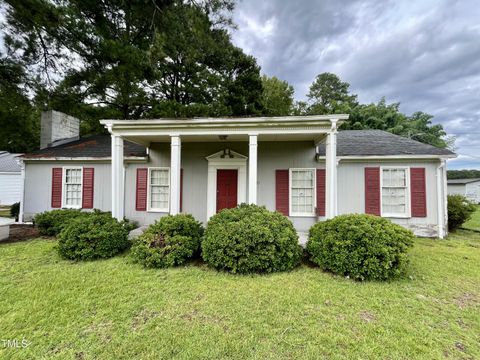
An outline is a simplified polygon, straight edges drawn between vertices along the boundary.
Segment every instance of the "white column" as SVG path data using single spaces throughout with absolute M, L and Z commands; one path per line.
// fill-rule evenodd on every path
M 124 219 L 124 169 L 123 165 L 124 161 L 124 151 L 123 149 L 124 145 L 123 138 L 116 135 L 111 135 L 111 163 L 112 197 L 112 217 L 113 217 L 120 221 Z
M 171 135 L 171 156 L 170 179 L 170 215 L 177 215 L 180 211 L 180 185 L 181 163 L 181 141 L 180 136 L 176 135 Z
M 249 158 L 248 181 L 248 204 L 257 204 L 257 150 L 258 146 L 257 141 L 258 134 L 249 134 Z
M 440 239 L 444 239 L 444 216 L 443 212 L 444 208 L 443 203 L 443 163 L 440 159 L 440 164 L 437 168 L 436 174 L 437 198 L 437 216 L 438 234 L 437 234 Z
M 335 217 L 337 214 L 337 160 L 336 151 L 337 119 L 331 119 L 332 126 L 330 132 L 328 133 L 326 147 L 326 217 L 327 219 Z
M 24 223 L 24 211 L 25 191 L 25 164 L 22 159 L 18 161 L 18 162 L 21 168 L 21 196 L 19 212 L 18 221 L 20 223 Z

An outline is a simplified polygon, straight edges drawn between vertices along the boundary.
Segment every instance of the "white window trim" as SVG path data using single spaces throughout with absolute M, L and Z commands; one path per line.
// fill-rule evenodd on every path
M 71 209 L 82 209 L 83 199 L 83 167 L 79 166 L 63 166 L 62 169 L 62 208 Z M 79 205 L 67 205 L 66 202 L 66 174 L 67 170 L 76 170 L 78 169 L 82 170 L 81 171 L 80 182 L 80 201 Z
M 317 197 L 316 190 L 317 192 L 317 187 L 316 168 L 289 168 L 289 182 L 288 186 L 289 196 L 289 216 L 294 217 L 317 217 L 316 213 L 317 201 Z M 298 171 L 309 170 L 313 171 L 313 177 L 314 181 L 313 188 L 313 212 L 309 213 L 293 212 L 292 207 L 292 171 Z
M 170 168 L 168 167 L 148 167 L 147 189 L 147 212 L 166 212 L 168 213 L 170 209 L 170 190 L 171 192 L 170 185 Z M 165 208 L 152 208 L 151 205 L 151 170 L 167 170 L 168 188 L 169 195 L 167 198 L 167 207 Z
M 381 217 L 392 218 L 411 218 L 411 206 L 410 195 L 411 191 L 410 186 L 410 168 L 407 166 L 381 166 L 380 169 L 380 205 Z M 387 213 L 383 212 L 383 169 L 401 169 L 406 170 L 406 213 Z

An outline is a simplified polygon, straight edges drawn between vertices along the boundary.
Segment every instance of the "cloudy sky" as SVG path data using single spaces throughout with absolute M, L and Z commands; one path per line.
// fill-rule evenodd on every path
M 234 13 L 234 20 L 239 28 L 231 33 L 235 44 L 257 58 L 263 73 L 286 80 L 294 86 L 297 100 L 304 99 L 309 86 L 317 74 L 324 72 L 334 72 L 343 80 L 351 84 L 351 90 L 358 95 L 361 102 L 375 102 L 385 95 L 387 102 L 401 102 L 401 110 L 409 114 L 420 109 L 435 116 L 434 121 L 442 124 L 449 134 L 456 136 L 456 151 L 460 156 L 448 164 L 450 168 L 480 168 L 480 2 L 476 0 L 412 0 L 406 1 L 396 0 L 241 0 Z

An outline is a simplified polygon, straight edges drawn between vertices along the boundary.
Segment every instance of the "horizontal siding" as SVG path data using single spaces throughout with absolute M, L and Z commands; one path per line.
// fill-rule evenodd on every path
M 17 202 L 21 201 L 22 180 L 21 174 L 14 173 L 12 174 L 0 174 L 0 205 L 10 205 Z

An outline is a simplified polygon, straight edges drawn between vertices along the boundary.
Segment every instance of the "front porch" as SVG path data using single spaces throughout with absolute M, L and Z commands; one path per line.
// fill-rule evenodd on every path
M 132 202 L 125 199 L 131 191 L 132 180 L 125 169 L 123 146 L 123 141 L 127 140 L 141 144 L 147 147 L 149 155 L 149 167 L 166 169 L 164 176 L 168 176 L 168 193 L 162 195 L 168 203 L 162 202 L 162 212 L 148 204 L 147 211 L 168 213 L 173 215 L 182 212 L 191 213 L 202 221 L 206 221 L 221 208 L 234 206 L 232 199 L 236 198 L 235 205 L 243 202 L 262 205 L 272 208 L 271 199 L 271 189 L 275 187 L 275 179 L 270 176 L 275 168 L 294 168 L 300 165 L 310 168 L 318 167 L 313 162 L 316 146 L 322 143 L 326 143 L 325 172 L 325 217 L 330 218 L 337 214 L 337 182 L 336 135 L 338 126 L 349 115 L 331 115 L 327 116 L 312 116 L 268 118 L 182 119 L 138 120 L 101 120 L 112 136 L 112 216 L 121 219 L 131 214 Z M 298 149 L 304 149 L 302 154 Z M 125 185 L 126 180 L 131 185 Z

